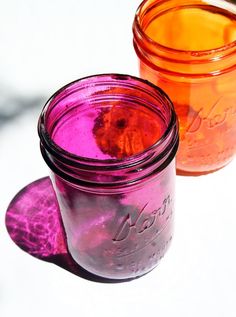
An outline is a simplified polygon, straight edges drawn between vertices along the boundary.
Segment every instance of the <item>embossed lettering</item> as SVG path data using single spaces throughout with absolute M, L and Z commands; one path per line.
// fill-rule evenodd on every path
M 227 118 L 236 114 L 236 105 L 229 106 L 229 107 L 223 110 L 218 112 L 216 108 L 222 100 L 223 97 L 220 97 L 214 104 L 207 115 L 204 117 L 202 114 L 204 110 L 203 106 L 195 116 L 192 121 L 188 127 L 186 131 L 188 133 L 194 133 L 198 131 L 202 126 L 203 123 L 205 122 L 210 129 L 220 125 L 225 122 Z
M 144 206 L 141 210 L 137 215 L 136 219 L 132 219 L 131 215 L 129 214 L 125 217 L 124 218 L 113 240 L 113 241 L 117 242 L 125 240 L 130 235 L 132 231 L 138 234 L 141 234 L 150 228 L 155 224 L 157 218 L 162 216 L 166 213 L 167 209 L 167 205 L 170 205 L 171 201 L 170 196 L 168 196 L 168 197 L 164 199 L 162 204 L 159 208 L 152 211 L 152 212 L 145 216 L 143 215 L 144 211 L 148 205 L 148 203 L 144 205 Z
M 144 205 L 144 206 L 141 210 L 139 214 L 137 214 L 136 220 L 135 218 L 133 222 L 130 214 L 127 215 L 122 222 L 117 232 L 117 233 L 114 238 L 113 241 L 120 241 L 125 240 L 128 236 L 130 232 L 131 228 L 135 228 L 137 222 L 139 218 L 148 204 L 148 203 Z

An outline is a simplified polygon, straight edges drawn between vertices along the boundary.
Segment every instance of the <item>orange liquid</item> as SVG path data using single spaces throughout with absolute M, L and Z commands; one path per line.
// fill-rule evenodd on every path
M 172 74 L 154 70 L 140 59 L 140 71 L 141 77 L 147 79 L 163 89 L 173 101 L 180 123 L 180 146 L 177 155 L 177 169 L 184 174 L 204 174 L 219 169 L 228 163 L 236 152 L 236 68 L 223 72 L 218 72 L 213 76 L 208 74 L 205 68 L 207 64 L 199 63 L 198 72 L 205 75 L 196 77 L 176 75 L 179 71 L 180 66 L 177 62 L 171 71 L 176 72 Z M 144 32 L 155 42 L 164 46 L 177 50 L 183 58 L 185 51 L 197 52 L 207 50 L 213 50 L 229 44 L 236 40 L 236 16 L 225 10 L 206 5 L 197 7 L 186 6 L 180 7 L 176 1 L 176 9 L 167 10 L 151 19 L 150 22 L 144 21 Z M 190 74 L 193 66 L 190 62 L 181 65 L 181 72 Z M 153 63 L 165 70 L 168 65 L 166 60 L 157 58 Z M 236 54 L 234 53 L 232 64 L 236 65 Z

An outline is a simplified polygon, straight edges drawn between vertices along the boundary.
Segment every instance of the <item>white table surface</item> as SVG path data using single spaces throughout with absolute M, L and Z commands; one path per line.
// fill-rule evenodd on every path
M 236 317 L 236 160 L 216 173 L 196 178 L 177 177 L 177 197 L 174 240 L 170 249 L 158 267 L 146 276 L 128 283 L 114 284 L 104 284 L 92 282 L 78 277 L 54 265 L 36 259 L 21 250 L 12 242 L 5 228 L 5 211 L 11 199 L 23 187 L 29 183 L 48 174 L 48 170 L 40 154 L 36 129 L 38 115 L 41 109 L 39 107 L 3 124 L 0 128 L 0 272 L 0 317 L 22 316 L 27 317 L 55 316 L 108 317 L 129 316 L 192 317 L 206 316 L 223 317 Z M 96 0 L 84 1 L 80 0 L 54 1 L 9 0 L 0 2 L 0 102 L 2 95 L 28 101 L 39 95 L 45 101 L 53 92 L 66 83 L 80 77 L 97 73 L 113 72 L 137 74 L 137 61 L 132 45 L 131 26 L 135 10 L 140 2 L 136 0 Z

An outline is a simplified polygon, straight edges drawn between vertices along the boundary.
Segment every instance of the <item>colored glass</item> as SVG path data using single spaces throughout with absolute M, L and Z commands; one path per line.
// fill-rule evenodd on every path
M 133 25 L 134 41 L 134 46 L 140 62 L 140 73 L 141 77 L 148 80 L 162 88 L 170 97 L 173 102 L 180 124 L 180 145 L 177 155 L 177 169 L 180 174 L 189 175 L 200 175 L 215 171 L 221 168 L 231 161 L 236 152 L 236 91 L 235 87 L 236 77 L 236 6 L 226 1 L 176 0 L 146 0 L 138 8 Z
M 165 253 L 172 238 L 175 168 L 174 158 L 178 145 L 178 127 L 174 110 L 171 102 L 164 92 L 155 86 L 141 79 L 124 75 L 111 74 L 93 76 L 78 80 L 62 88 L 51 97 L 43 109 L 39 122 L 39 132 L 43 157 L 52 171 L 52 179 L 59 204 L 69 251 L 76 262 L 87 271 L 99 276 L 110 279 L 127 279 L 142 275 L 154 268 Z

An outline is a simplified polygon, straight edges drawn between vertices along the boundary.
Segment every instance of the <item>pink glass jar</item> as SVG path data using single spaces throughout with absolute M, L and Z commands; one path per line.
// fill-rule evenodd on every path
M 87 77 L 69 84 L 55 93 L 46 104 L 39 119 L 39 132 L 42 154 L 52 173 L 52 180 L 59 204 L 69 251 L 76 262 L 90 273 L 110 279 L 127 279 L 142 275 L 154 268 L 165 253 L 172 238 L 175 168 L 175 156 L 178 145 L 178 127 L 172 103 L 162 90 L 143 80 L 125 75 L 109 74 Z

